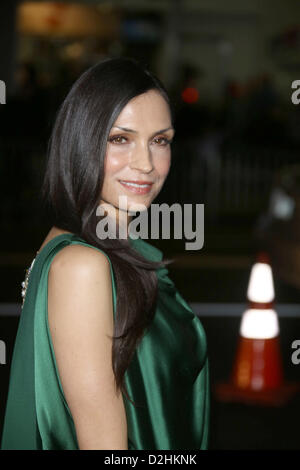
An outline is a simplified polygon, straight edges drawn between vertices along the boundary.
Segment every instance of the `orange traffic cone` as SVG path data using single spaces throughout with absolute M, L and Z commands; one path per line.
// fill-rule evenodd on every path
M 270 405 L 280 405 L 286 402 L 299 388 L 299 384 L 295 383 L 289 384 L 284 383 L 283 368 L 280 347 L 278 316 L 274 308 L 274 302 L 275 298 L 272 271 L 267 253 L 260 253 L 251 271 L 247 295 L 249 304 L 247 309 L 243 314 L 240 327 L 240 335 L 235 359 L 230 379 L 230 383 L 217 385 L 215 392 L 218 399 L 222 401 L 239 401 L 251 403 Z

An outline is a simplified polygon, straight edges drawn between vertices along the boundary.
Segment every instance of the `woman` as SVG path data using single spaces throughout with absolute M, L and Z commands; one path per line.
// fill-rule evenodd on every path
M 200 322 L 180 295 L 170 279 L 161 251 L 141 239 L 136 240 L 129 234 L 129 224 L 136 206 L 141 204 L 148 208 L 161 189 L 169 171 L 171 159 L 170 144 L 174 136 L 173 118 L 168 96 L 161 82 L 132 58 L 105 59 L 84 72 L 74 84 L 59 110 L 50 140 L 48 160 L 43 187 L 43 195 L 52 226 L 28 271 L 23 291 L 24 301 L 13 356 L 2 443 L 3 449 L 206 449 L 208 441 L 209 413 L 209 373 L 205 333 Z M 117 237 L 105 237 L 98 224 L 106 216 L 117 223 Z M 106 209 L 101 216 L 97 215 L 99 206 Z M 119 230 L 125 228 L 126 236 L 122 238 Z

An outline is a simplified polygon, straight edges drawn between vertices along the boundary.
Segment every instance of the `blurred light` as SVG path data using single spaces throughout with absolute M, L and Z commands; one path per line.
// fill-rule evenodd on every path
M 83 54 L 84 52 L 84 48 L 82 44 L 78 43 L 67 44 L 63 49 L 63 56 L 64 56 L 71 59 L 76 59 L 80 58 Z
M 284 219 L 288 219 L 292 218 L 294 212 L 295 206 L 295 201 L 289 196 L 280 188 L 275 188 L 272 192 L 270 200 L 270 209 L 271 213 L 275 218 Z
M 190 104 L 193 103 L 197 102 L 199 99 L 199 93 L 197 89 L 193 87 L 187 87 L 182 91 L 181 96 L 183 101 Z
M 85 36 L 116 37 L 119 33 L 119 28 L 120 20 L 116 12 L 105 8 L 101 11 L 99 7 L 93 6 L 88 6 L 74 3 L 50 2 L 33 2 L 28 1 L 20 4 L 17 13 L 17 28 L 20 33 L 25 34 L 44 36 L 63 37 L 87 37 Z

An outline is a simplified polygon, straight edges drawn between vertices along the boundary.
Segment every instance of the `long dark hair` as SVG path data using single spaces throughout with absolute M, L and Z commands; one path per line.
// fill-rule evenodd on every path
M 42 205 L 53 225 L 77 235 L 93 246 L 98 247 L 108 255 L 112 263 L 117 290 L 116 320 L 114 326 L 112 357 L 113 368 L 117 387 L 121 389 L 129 399 L 125 386 L 124 375 L 132 359 L 138 344 L 153 319 L 156 307 L 158 288 L 155 270 L 170 263 L 171 261 L 154 262 L 147 260 L 133 248 L 126 239 L 109 239 L 101 240 L 96 233 L 96 228 L 99 218 L 96 214 L 104 178 L 104 162 L 110 130 L 122 109 L 133 98 L 152 89 L 157 90 L 167 102 L 173 120 L 173 109 L 166 90 L 161 82 L 142 64 L 131 58 L 108 58 L 87 69 L 74 83 L 59 109 L 49 141 L 46 169 L 41 191 Z

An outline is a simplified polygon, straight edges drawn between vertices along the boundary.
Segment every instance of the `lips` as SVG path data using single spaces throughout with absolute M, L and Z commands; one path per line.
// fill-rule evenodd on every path
M 152 185 L 154 183 L 152 182 L 140 180 L 119 180 L 120 182 L 131 183 L 142 185 L 148 184 Z
M 141 180 L 119 180 L 120 184 L 129 191 L 134 193 L 137 194 L 144 194 L 148 193 L 151 189 L 153 182 L 149 182 Z

